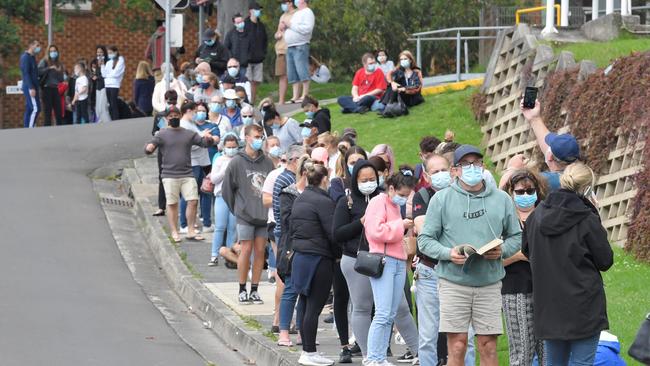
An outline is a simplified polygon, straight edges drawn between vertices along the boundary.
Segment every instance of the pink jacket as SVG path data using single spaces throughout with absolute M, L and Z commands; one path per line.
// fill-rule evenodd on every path
M 384 246 L 386 243 L 386 256 L 406 261 L 407 257 L 403 247 L 404 226 L 399 207 L 392 202 L 388 195 L 384 193 L 381 193 L 369 201 L 366 211 L 364 227 L 367 240 L 369 244 L 370 253 L 384 253 Z

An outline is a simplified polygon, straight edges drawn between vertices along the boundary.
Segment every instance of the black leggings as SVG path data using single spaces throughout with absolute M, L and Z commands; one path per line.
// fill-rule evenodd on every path
M 112 121 L 119 120 L 119 106 L 118 102 L 119 88 L 112 88 L 106 87 L 107 98 L 109 105 L 109 113 Z
M 316 340 L 319 317 L 329 296 L 330 289 L 332 285 L 333 269 L 334 265 L 331 259 L 323 257 L 319 263 L 311 283 L 309 296 L 300 295 L 300 299 L 305 305 L 305 310 L 300 331 L 301 337 L 303 344 L 303 351 L 308 352 L 316 352 Z
M 62 114 L 61 97 L 58 92 L 58 88 L 54 86 L 43 87 L 42 99 L 44 107 L 44 126 L 52 126 L 52 113 L 54 110 L 56 125 L 62 125 Z
M 166 197 L 164 187 L 162 182 L 162 178 L 161 174 L 162 170 L 161 166 L 162 164 L 162 154 L 160 150 L 158 148 L 157 157 L 159 174 L 158 175 L 159 180 L 158 195 L 158 208 L 161 210 L 166 210 Z
M 334 318 L 341 345 L 343 346 L 348 345 L 349 340 L 348 313 L 348 305 L 350 296 L 347 283 L 341 271 L 340 262 L 336 262 L 334 265 L 333 288 L 334 292 L 333 301 Z

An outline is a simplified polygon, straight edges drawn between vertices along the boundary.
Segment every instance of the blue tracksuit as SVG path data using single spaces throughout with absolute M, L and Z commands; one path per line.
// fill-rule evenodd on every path
M 27 52 L 24 52 L 20 58 L 20 64 L 19 62 L 23 82 L 22 86 L 22 90 L 25 97 L 25 103 L 24 126 L 26 128 L 31 128 L 35 127 L 37 117 L 40 110 L 40 106 L 38 93 L 39 89 L 39 82 L 37 66 L 35 57 Z M 32 98 L 29 93 L 30 89 L 34 89 L 37 94 Z

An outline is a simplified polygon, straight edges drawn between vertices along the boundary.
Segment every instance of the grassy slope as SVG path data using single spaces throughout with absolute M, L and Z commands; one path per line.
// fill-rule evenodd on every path
M 553 47 L 556 53 L 563 50 L 570 51 L 574 54 L 576 60 L 581 60 L 585 59 L 594 61 L 598 67 L 605 67 L 611 63 L 611 60 L 628 55 L 633 52 L 650 50 L 650 37 L 639 37 L 625 32 L 620 38 L 609 42 L 597 42 L 573 44 L 554 44 Z

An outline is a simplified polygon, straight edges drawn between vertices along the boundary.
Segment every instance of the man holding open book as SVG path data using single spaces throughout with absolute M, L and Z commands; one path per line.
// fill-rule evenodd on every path
M 454 174 L 459 177 L 450 188 L 436 193 L 430 201 L 422 231 L 418 237 L 418 247 L 423 254 L 439 261 L 436 270 L 439 277 L 440 317 L 440 332 L 446 332 L 448 337 L 448 366 L 460 366 L 464 364 L 464 357 L 467 345 L 467 331 L 471 323 L 476 332 L 481 365 L 498 365 L 496 350 L 497 336 L 503 333 L 501 314 L 501 280 L 505 275 L 501 258 L 508 258 L 520 250 L 521 240 L 521 230 L 512 200 L 506 193 L 486 184 L 483 179 L 483 156 L 478 148 L 470 145 L 463 145 L 454 152 Z

